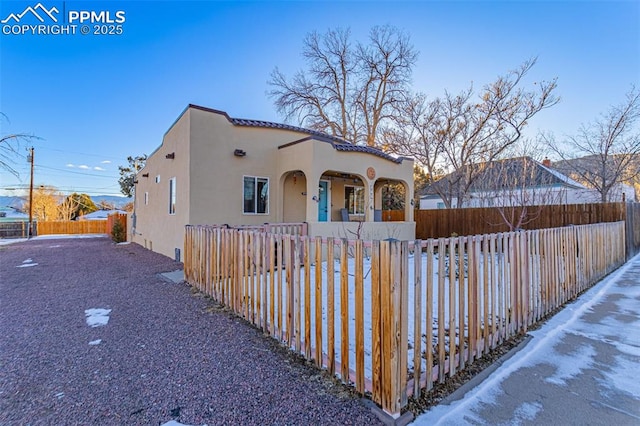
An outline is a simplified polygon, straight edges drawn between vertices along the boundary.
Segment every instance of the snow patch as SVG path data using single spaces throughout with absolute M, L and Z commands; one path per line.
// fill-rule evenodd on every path
M 640 397 L 640 382 L 637 378 L 638 365 L 637 361 L 627 359 L 627 356 L 615 356 L 616 364 L 615 368 L 610 371 L 603 371 L 603 375 L 606 377 L 606 381 L 600 381 L 601 385 L 606 388 L 617 389 L 629 394 L 636 398 Z
M 29 263 L 33 263 L 33 260 L 30 258 L 27 259 L 22 262 L 24 264 Z
M 19 238 L 17 239 L 0 239 L 0 246 L 23 242 L 27 241 L 29 239 L 23 238 Z
M 97 339 L 97 340 L 90 341 L 89 344 L 89 345 L 93 346 L 95 345 L 99 345 L 101 343 L 101 339 Z
M 552 377 L 553 381 L 565 385 L 564 379 L 571 377 L 579 369 L 584 369 L 594 365 L 594 347 L 590 345 L 583 346 L 569 355 L 560 356 L 553 348 L 569 333 L 574 334 L 580 330 L 588 330 L 590 334 L 600 335 L 602 339 L 610 337 L 624 337 L 623 342 L 612 342 L 622 354 L 615 358 L 616 367 L 609 370 L 597 365 L 598 370 L 604 374 L 606 383 L 599 382 L 605 388 L 623 390 L 637 399 L 640 395 L 640 383 L 637 379 L 637 361 L 632 359 L 635 352 L 634 343 L 640 341 L 640 327 L 626 325 L 615 327 L 610 326 L 610 317 L 604 319 L 598 324 L 587 321 L 585 317 L 595 307 L 605 301 L 607 296 L 614 292 L 622 294 L 625 298 L 615 303 L 620 307 L 637 313 L 637 299 L 638 287 L 632 287 L 620 282 L 623 275 L 636 269 L 640 260 L 638 255 L 578 298 L 576 302 L 561 311 L 536 330 L 528 333 L 534 337 L 527 347 L 509 359 L 478 386 L 466 393 L 463 398 L 448 405 L 442 404 L 437 406 L 416 418 L 413 425 L 464 424 L 482 424 L 486 422 L 476 413 L 488 404 L 500 404 L 494 397 L 503 392 L 502 384 L 511 374 L 522 368 L 532 367 L 539 364 L 549 364 L 558 368 Z M 512 420 L 516 424 L 518 419 L 524 422 L 529 422 L 528 416 L 545 409 L 541 402 L 524 401 L 518 408 L 518 416 Z M 613 330 L 618 330 L 618 336 L 610 336 Z
M 24 263 L 20 265 L 15 266 L 19 268 L 30 267 L 36 266 L 39 264 L 37 263 Z
M 91 327 L 95 327 L 107 325 L 109 320 L 109 316 L 111 309 L 98 308 L 86 309 L 85 312 L 87 325 Z
M 547 382 L 562 386 L 567 384 L 567 380 L 575 377 L 585 369 L 592 367 L 594 362 L 593 358 L 595 357 L 596 352 L 592 345 L 586 345 L 581 347 L 577 350 L 565 356 L 558 356 L 552 357 L 549 361 L 553 363 L 557 368 L 556 373 L 552 376 L 546 379 Z
M 121 242 L 119 243 L 115 244 L 117 245 L 128 245 L 131 243 L 129 242 Z
M 529 403 L 530 402 L 525 402 L 518 407 L 515 411 L 514 414 L 517 419 L 522 420 L 533 421 L 538 414 L 542 411 L 543 407 L 541 403 L 537 402 Z
M 192 425 L 183 424 L 178 422 L 174 420 L 172 420 L 170 421 L 165 423 L 160 426 L 190 426 Z
M 49 248 L 58 248 L 62 246 L 58 244 L 56 245 L 49 246 Z
M 46 235 L 34 237 L 33 236 L 32 240 L 42 240 L 63 239 L 80 239 L 103 238 L 108 238 L 107 234 L 54 234 L 52 235 Z

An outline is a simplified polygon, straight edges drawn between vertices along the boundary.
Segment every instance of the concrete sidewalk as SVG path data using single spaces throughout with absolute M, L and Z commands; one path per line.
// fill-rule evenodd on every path
M 503 424 L 570 425 L 640 425 L 640 256 L 637 256 L 568 306 L 537 330 L 530 333 L 533 337 L 527 345 L 484 380 L 465 394 L 453 394 L 448 400 L 416 419 L 415 425 Z

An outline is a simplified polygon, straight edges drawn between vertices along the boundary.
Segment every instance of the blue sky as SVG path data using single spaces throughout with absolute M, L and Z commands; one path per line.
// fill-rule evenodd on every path
M 558 77 L 558 93 L 562 103 L 541 113 L 530 125 L 530 135 L 540 130 L 552 131 L 558 136 L 575 133 L 580 124 L 594 119 L 609 106 L 620 102 L 633 83 L 640 86 L 640 2 L 634 1 L 500 1 L 442 1 L 274 2 L 152 1 L 112 2 L 40 1 L 45 8 L 61 10 L 126 12 L 121 35 L 66 35 L 0 34 L 0 109 L 10 120 L 2 120 L 0 134 L 25 132 L 43 138 L 35 142 L 36 184 L 54 185 L 64 193 L 119 194 L 117 165 L 125 164 L 127 155 L 148 154 L 160 145 L 165 132 L 189 102 L 229 112 L 230 116 L 282 122 L 267 94 L 269 74 L 276 66 L 288 76 L 305 66 L 300 55 L 304 36 L 313 29 L 322 32 L 335 27 L 351 27 L 354 39 L 364 39 L 372 26 L 390 24 L 406 31 L 420 54 L 414 73 L 413 89 L 435 96 L 462 90 L 472 82 L 479 88 L 533 56 L 539 57 L 527 83 Z M 19 195 L 15 189 L 29 184 L 27 159 L 15 158 L 20 179 L 0 170 L 0 195 Z M 0 20 L 38 4 L 37 0 L 29 2 L 3 0 L 0 4 Z M 24 16 L 22 23 L 38 24 L 32 16 Z

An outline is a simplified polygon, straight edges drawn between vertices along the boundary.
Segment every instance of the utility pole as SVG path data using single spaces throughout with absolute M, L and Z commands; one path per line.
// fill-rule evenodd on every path
M 27 159 L 30 163 L 30 178 L 31 176 L 30 182 L 29 205 L 29 219 L 28 234 L 28 238 L 31 238 L 33 235 L 33 193 L 34 171 L 34 149 L 32 146 L 30 149 L 30 154 Z

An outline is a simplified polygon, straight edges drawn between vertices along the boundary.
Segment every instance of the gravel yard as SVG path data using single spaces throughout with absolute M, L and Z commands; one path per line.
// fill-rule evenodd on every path
M 188 286 L 164 281 L 157 274 L 179 269 L 181 265 L 133 244 L 116 245 L 106 238 L 84 239 L 36 239 L 0 247 L 0 425 L 53 424 L 161 425 L 172 420 L 191 425 L 242 424 L 378 424 L 378 418 L 352 394 L 317 370 L 296 359 L 277 343 L 192 291 Z M 95 308 L 102 318 L 89 325 L 85 311 Z

